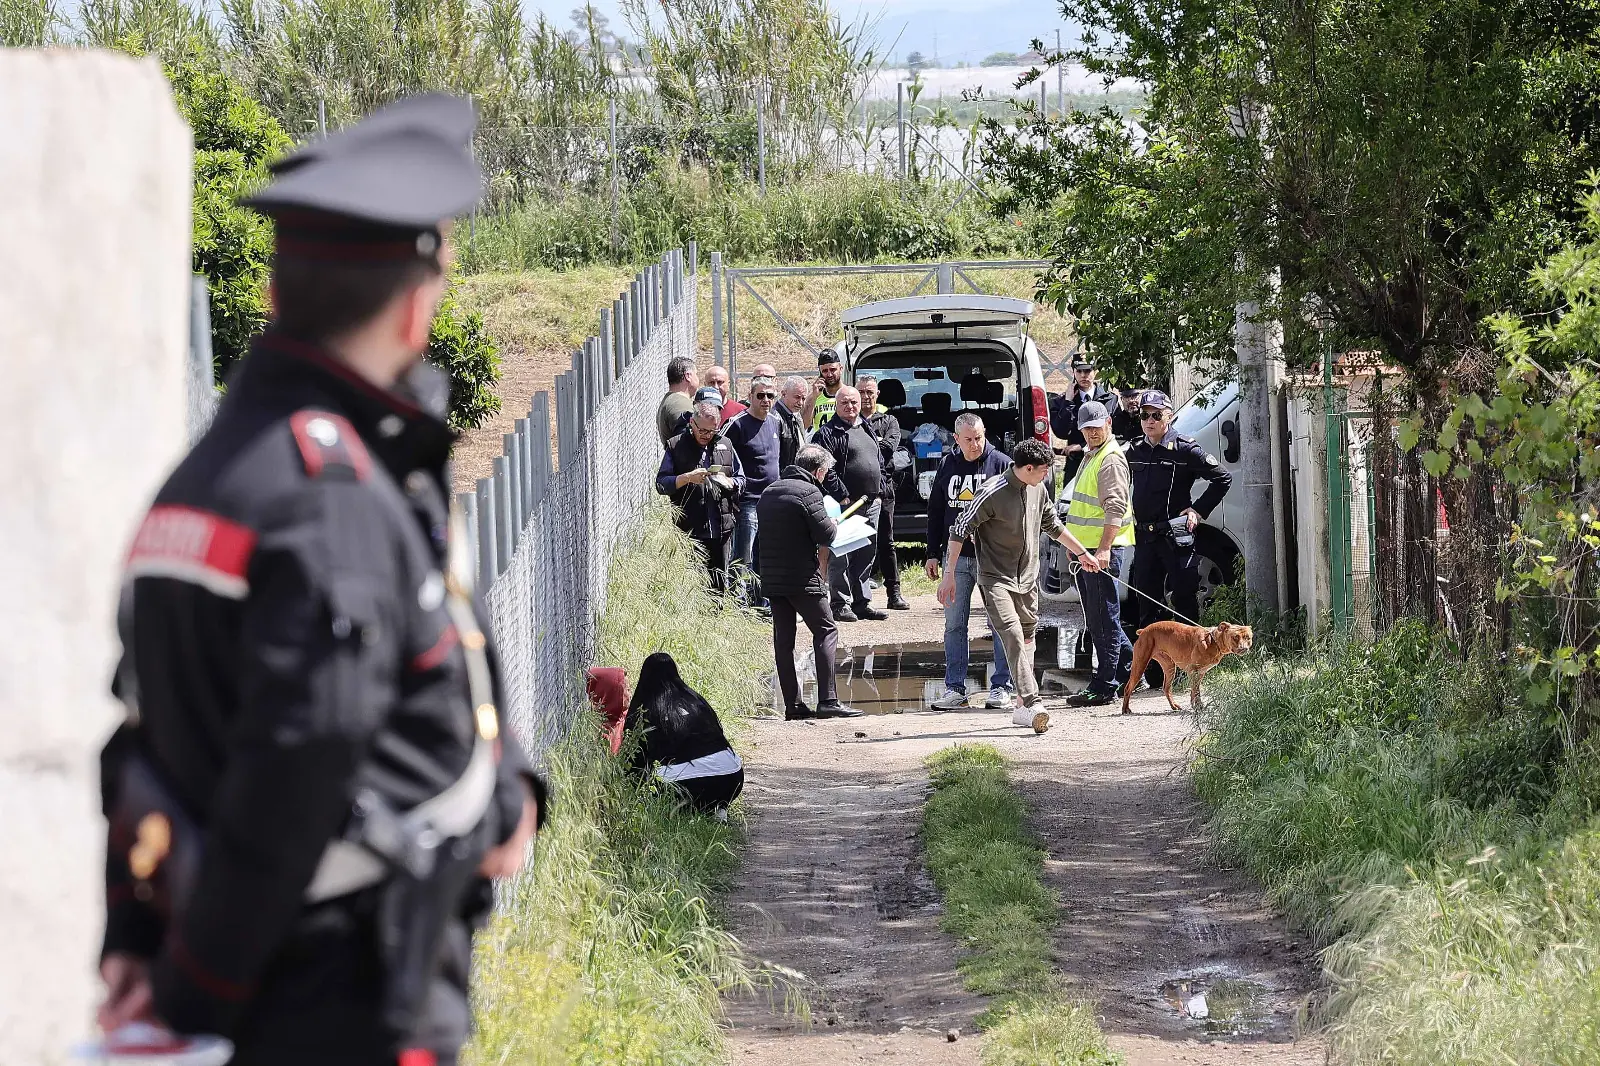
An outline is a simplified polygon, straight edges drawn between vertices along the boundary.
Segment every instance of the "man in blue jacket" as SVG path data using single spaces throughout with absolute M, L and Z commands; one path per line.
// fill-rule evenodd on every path
M 954 423 L 957 449 L 943 456 L 929 496 L 927 567 L 928 578 L 938 581 L 949 528 L 985 481 L 1009 468 L 1011 459 L 986 442 L 984 422 L 974 413 L 959 414 Z M 957 561 L 955 578 L 956 600 L 945 608 L 944 646 L 946 662 L 945 693 L 931 704 L 935 709 L 946 710 L 968 707 L 969 623 L 972 597 L 977 583 L 976 547 L 968 540 Z M 1012 680 L 1002 644 L 997 638 L 993 643 L 994 669 L 985 706 L 993 710 L 1011 706 Z

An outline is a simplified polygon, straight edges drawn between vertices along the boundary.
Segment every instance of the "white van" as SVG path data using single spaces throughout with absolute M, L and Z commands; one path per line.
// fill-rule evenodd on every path
M 846 382 L 853 384 L 860 374 L 870 373 L 879 380 L 880 402 L 897 418 L 903 434 L 897 457 L 895 531 L 899 540 L 922 540 L 926 538 L 927 504 L 935 472 L 944 453 L 955 448 L 952 437 L 955 416 L 969 411 L 981 416 L 990 442 L 1006 453 L 1027 436 L 1048 442 L 1049 413 L 1038 350 L 1027 332 L 1035 306 L 1027 300 L 975 294 L 938 294 L 886 300 L 855 307 L 843 314 L 844 336 L 836 345 Z

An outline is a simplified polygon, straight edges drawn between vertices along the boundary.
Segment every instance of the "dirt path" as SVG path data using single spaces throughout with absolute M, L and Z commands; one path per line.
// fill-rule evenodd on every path
M 751 840 L 741 881 L 730 901 L 735 928 L 754 956 L 803 972 L 814 1018 L 808 1027 L 759 1002 L 729 1004 L 735 1066 L 812 1066 L 850 1062 L 977 1064 L 980 1038 L 973 1020 L 986 1004 L 960 987 L 954 944 L 937 928 L 942 906 L 920 860 L 915 835 L 928 787 L 922 759 L 954 741 L 989 741 L 1011 759 L 1049 855 L 1045 875 L 1064 905 L 1056 959 L 1065 976 L 1099 1002 L 1103 1026 L 1132 1066 L 1267 1064 L 1297 1066 L 1323 1062 L 1320 1043 L 1291 1041 L 1295 1008 L 1316 981 L 1313 955 L 1268 912 L 1247 879 L 1207 862 L 1198 804 L 1180 771 L 1190 720 L 1164 712 L 1159 695 L 1139 697 L 1134 717 L 1071 709 L 1052 698 L 1053 728 L 1039 738 L 1011 726 L 1007 713 L 975 711 L 941 714 L 920 708 L 923 693 L 937 693 L 925 649 L 897 644 L 938 635 L 938 608 L 920 602 L 892 622 L 840 627 L 854 654 L 840 674 L 849 680 L 845 698 L 898 712 L 841 722 L 758 722 L 748 763 Z M 1178 1006 L 1198 991 L 1206 994 L 1211 1018 L 1195 1021 Z

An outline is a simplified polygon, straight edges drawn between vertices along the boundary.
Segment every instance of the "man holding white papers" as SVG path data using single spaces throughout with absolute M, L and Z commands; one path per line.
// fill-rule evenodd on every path
M 834 461 L 828 452 L 815 444 L 799 448 L 795 463 L 783 470 L 778 480 L 764 491 L 758 504 L 758 519 L 763 531 L 759 539 L 759 565 L 765 593 L 771 606 L 776 670 L 788 720 L 856 716 L 862 713 L 841 703 L 836 697 L 834 676 L 837 630 L 829 609 L 827 574 L 831 546 L 837 532 L 837 523 L 827 514 L 826 501 L 820 483 L 830 475 Z M 803 620 L 812 634 L 817 682 L 817 709 L 812 710 L 801 701 L 794 657 L 797 617 Z
M 858 511 L 874 531 L 877 527 L 883 491 L 882 460 L 879 441 L 867 420 L 862 416 L 860 395 L 855 387 L 842 384 L 834 395 L 835 415 L 818 429 L 814 441 L 830 454 L 834 464 L 821 487 L 842 504 L 865 499 Z M 830 575 L 833 617 L 838 621 L 885 620 L 889 615 L 870 606 L 867 583 L 876 553 L 875 542 L 841 559 Z

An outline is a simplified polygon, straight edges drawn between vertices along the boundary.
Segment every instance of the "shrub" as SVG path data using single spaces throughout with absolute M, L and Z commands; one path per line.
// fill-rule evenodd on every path
M 466 429 L 478 426 L 486 417 L 500 410 L 501 401 L 494 387 L 500 376 L 500 362 L 496 344 L 484 329 L 482 316 L 479 312 L 463 310 L 452 289 L 447 291 L 432 324 L 427 357 L 429 362 L 450 376 L 449 424 L 455 429 Z
M 266 164 L 289 149 L 290 138 L 270 115 L 218 66 L 214 57 L 199 56 L 166 68 L 178 109 L 193 130 L 195 146 L 195 184 L 193 210 L 193 270 L 206 276 L 211 299 L 213 361 L 217 378 L 220 383 L 269 319 L 266 291 L 272 250 L 272 224 L 253 211 L 238 206 L 236 200 L 267 180 Z

